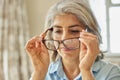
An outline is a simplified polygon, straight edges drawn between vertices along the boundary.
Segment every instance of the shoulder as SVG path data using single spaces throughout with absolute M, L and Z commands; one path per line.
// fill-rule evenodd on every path
M 110 72 L 113 71 L 111 72 L 116 71 L 120 73 L 120 66 L 119 66 L 107 61 L 99 60 L 101 61 L 94 62 L 96 63 L 93 65 L 94 68 L 98 67 L 99 71 L 102 70 L 106 70 Z
M 110 70 L 114 69 L 118 69 L 116 70 L 120 71 L 120 66 L 117 65 L 110 62 L 103 60 L 99 60 L 101 61 L 95 62 L 98 64 L 100 64 L 98 65 L 102 68 L 100 69 L 105 68 L 109 69 L 110 67 Z
M 119 79 L 120 80 L 120 67 L 119 66 L 112 63 L 105 61 L 101 60 L 96 62 L 95 63 L 93 66 L 93 70 L 96 71 L 97 75 L 97 76 L 102 77 L 106 78 L 104 79 L 107 80 L 112 80 L 110 79 L 114 80 L 118 79 L 117 80 Z

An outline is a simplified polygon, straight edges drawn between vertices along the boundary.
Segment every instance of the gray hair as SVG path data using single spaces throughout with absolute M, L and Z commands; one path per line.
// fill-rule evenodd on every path
M 99 44 L 102 43 L 102 39 L 99 31 L 100 31 L 99 25 L 98 25 L 97 21 L 94 16 L 91 9 L 90 10 L 90 6 L 89 3 L 85 0 L 61 0 L 61 1 L 52 6 L 49 10 L 46 17 L 45 28 L 49 28 L 51 27 L 53 22 L 54 22 L 54 18 L 59 15 L 70 14 L 72 14 L 76 16 L 80 22 L 82 22 L 84 26 L 88 28 L 88 31 L 96 35 L 97 35 L 99 42 Z M 103 55 L 101 51 L 100 53 L 102 54 L 98 55 L 98 56 L 96 60 L 100 60 L 99 59 L 103 58 Z M 58 56 L 57 52 L 52 53 L 54 54 L 54 58 L 56 59 L 57 54 Z M 49 36 L 51 35 L 50 33 Z

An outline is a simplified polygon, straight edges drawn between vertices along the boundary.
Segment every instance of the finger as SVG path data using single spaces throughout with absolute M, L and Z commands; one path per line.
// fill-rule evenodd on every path
M 28 50 L 32 48 L 33 46 L 34 48 L 34 42 L 32 41 L 28 41 L 26 45 L 26 49 Z
M 41 47 L 44 52 L 44 53 L 48 53 L 48 51 L 44 44 L 43 43 L 42 41 L 41 43 Z
M 87 48 L 85 44 L 82 42 L 81 42 L 80 46 L 81 44 L 80 49 L 80 50 L 82 53 L 86 53 Z
M 98 46 L 98 40 L 95 39 L 90 37 L 81 37 L 79 40 L 83 43 L 84 43 L 87 48 L 89 48 L 93 46 L 96 46 L 97 48 L 96 43 Z
M 81 43 L 81 45 L 82 47 L 84 43 L 84 46 L 87 46 L 87 40 L 86 39 L 88 38 L 83 37 L 79 38 L 79 39 Z
M 40 36 L 42 40 L 44 39 L 49 29 L 50 30 L 52 28 L 45 30 Z
M 81 43 L 80 51 L 80 55 L 78 56 L 80 56 L 80 60 L 82 60 L 83 59 L 85 55 L 87 50 L 85 44 L 83 43 Z
M 90 38 L 86 38 L 85 37 L 78 39 L 83 43 L 84 43 L 86 47 L 87 53 L 89 52 L 90 53 L 96 54 L 98 52 L 99 54 L 99 45 L 97 40 L 90 40 Z M 83 48 L 82 50 L 84 50 Z
M 86 51 L 90 49 L 91 46 L 92 48 L 93 44 L 93 42 L 88 38 L 84 37 L 79 39 L 80 40 L 82 44 L 83 44 L 85 45 L 81 45 L 81 51 Z
M 80 34 L 80 38 L 85 40 L 84 41 L 87 41 L 87 42 L 98 42 L 98 39 L 97 36 L 89 33 L 85 33 L 84 32 Z M 83 41 L 83 40 L 82 41 Z
M 26 50 L 30 51 L 35 48 L 40 47 L 40 41 L 41 43 L 40 38 L 39 36 L 36 36 L 34 37 L 27 42 L 26 47 L 25 45 Z
M 84 31 L 83 30 L 80 34 L 80 36 L 88 36 L 92 37 L 97 38 L 97 36 L 91 33 Z
M 94 41 L 92 40 L 96 41 L 94 40 L 98 41 L 98 38 L 90 36 L 79 35 L 81 36 L 79 37 L 85 39 L 89 41 Z

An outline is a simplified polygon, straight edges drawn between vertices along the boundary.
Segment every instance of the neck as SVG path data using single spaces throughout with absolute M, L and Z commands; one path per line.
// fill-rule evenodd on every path
M 74 60 L 70 60 L 62 59 L 63 64 L 63 68 L 66 75 L 69 79 L 69 80 L 73 80 L 80 72 L 79 65 L 79 60 L 78 59 Z

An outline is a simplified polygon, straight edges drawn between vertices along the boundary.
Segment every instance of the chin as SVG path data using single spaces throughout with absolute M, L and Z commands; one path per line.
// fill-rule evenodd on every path
M 79 55 L 79 53 L 75 51 L 60 51 L 61 56 L 72 58 L 74 57 L 78 57 Z
M 69 49 L 61 49 L 57 51 L 59 52 L 58 53 L 62 56 L 62 55 L 71 57 L 78 56 L 79 56 L 79 51 L 81 50 L 77 49 L 73 49 L 75 50 Z

